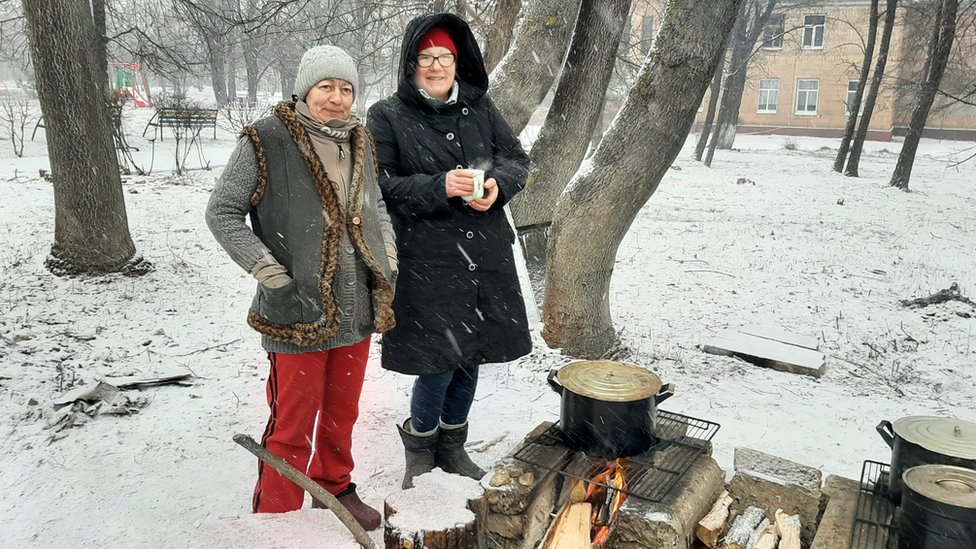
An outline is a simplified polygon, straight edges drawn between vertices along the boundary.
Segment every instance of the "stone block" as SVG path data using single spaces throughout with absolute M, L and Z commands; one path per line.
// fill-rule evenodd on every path
M 829 475 L 822 490 L 827 503 L 818 528 L 810 549 L 833 549 L 847 547 L 850 541 L 859 485 L 857 481 L 833 475 Z
M 688 549 L 692 545 L 694 525 L 705 515 L 724 488 L 725 474 L 711 457 L 703 455 L 697 459 L 662 502 L 650 502 L 633 496 L 627 498 L 618 513 L 615 526 L 605 545 L 606 549 L 645 549 L 649 548 Z
M 740 514 L 747 506 L 756 506 L 765 510 L 769 519 L 774 520 L 774 514 L 777 509 L 781 509 L 788 514 L 799 514 L 801 522 L 801 539 L 805 547 L 809 546 L 816 532 L 817 519 L 820 512 L 822 474 L 819 470 L 747 448 L 736 448 L 734 460 L 735 472 L 729 490 L 734 499 L 732 510 Z

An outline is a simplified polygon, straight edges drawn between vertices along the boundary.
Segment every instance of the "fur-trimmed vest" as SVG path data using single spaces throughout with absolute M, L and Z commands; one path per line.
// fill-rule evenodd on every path
M 248 323 L 269 340 L 305 348 L 321 348 L 349 330 L 382 333 L 394 327 L 392 277 L 379 221 L 376 153 L 372 137 L 363 126 L 355 127 L 351 141 L 354 163 L 348 206 L 345 210 L 339 201 L 337 183 L 327 174 L 294 110 L 294 102 L 280 102 L 272 115 L 262 119 L 241 131 L 253 145 L 259 165 L 260 182 L 252 198 L 251 223 L 254 232 L 295 279 L 283 288 L 272 289 L 259 286 L 248 315 Z M 363 295 L 368 288 L 368 299 L 356 299 L 357 286 Z M 355 311 L 345 309 L 371 306 L 372 311 Z M 349 334 L 354 339 L 361 334 Z

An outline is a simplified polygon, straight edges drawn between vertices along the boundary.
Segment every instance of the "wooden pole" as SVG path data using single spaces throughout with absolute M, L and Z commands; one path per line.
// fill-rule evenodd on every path
M 298 470 L 289 464 L 282 458 L 270 452 L 259 444 L 251 437 L 245 434 L 234 434 L 233 440 L 253 454 L 260 460 L 274 469 L 283 476 L 306 491 L 316 499 L 328 507 L 350 531 L 361 546 L 367 549 L 375 549 L 375 545 L 364 529 L 341 503 L 335 497 Z

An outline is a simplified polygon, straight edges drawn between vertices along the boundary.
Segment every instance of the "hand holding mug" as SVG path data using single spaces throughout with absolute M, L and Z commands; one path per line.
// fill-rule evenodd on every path
M 480 199 L 476 199 L 467 203 L 475 210 L 483 212 L 488 210 L 496 202 L 498 195 L 498 190 L 497 183 L 494 178 L 489 178 L 484 183 L 484 197 Z
M 456 169 L 447 172 L 445 179 L 445 184 L 447 197 L 461 197 L 473 195 L 475 188 L 474 178 L 475 172 L 472 170 L 460 169 Z

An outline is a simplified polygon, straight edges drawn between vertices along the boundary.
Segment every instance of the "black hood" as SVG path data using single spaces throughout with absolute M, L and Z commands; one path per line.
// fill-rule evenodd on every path
M 474 101 L 487 93 L 488 85 L 488 76 L 479 46 L 468 24 L 460 18 L 449 12 L 417 17 L 410 21 L 405 32 L 401 50 L 400 69 L 397 94 L 402 100 L 419 105 L 429 104 L 420 94 L 415 83 L 415 74 L 418 44 L 423 35 L 432 27 L 439 26 L 447 30 L 457 49 L 456 79 L 461 83 L 461 99 L 467 102 Z

